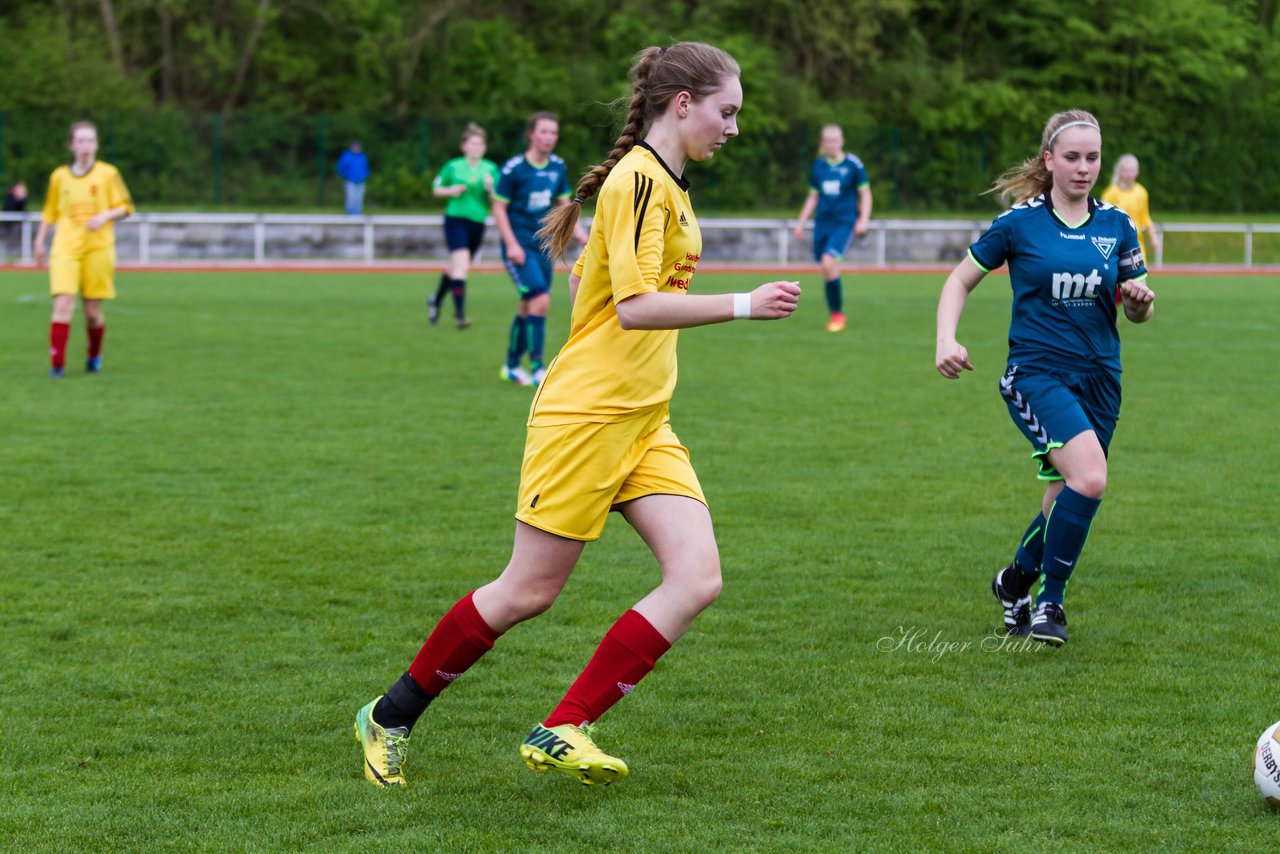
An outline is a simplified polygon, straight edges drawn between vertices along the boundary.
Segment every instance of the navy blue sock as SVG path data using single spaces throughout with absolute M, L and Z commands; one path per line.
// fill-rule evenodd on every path
M 455 317 L 460 319 L 465 317 L 465 279 L 451 279 L 453 300 L 455 311 Z
M 1101 503 L 1101 499 L 1090 498 L 1074 491 L 1068 486 L 1063 489 L 1052 507 L 1045 526 L 1042 586 L 1036 603 L 1051 602 L 1062 604 L 1066 586 L 1077 563 L 1086 541 L 1092 521 Z
M 530 339 L 528 348 L 530 363 L 530 367 L 534 370 L 543 367 L 543 352 L 545 344 L 545 324 L 546 318 L 542 316 L 529 315 L 526 319 Z
M 842 312 L 842 277 L 838 277 L 825 283 L 825 291 L 826 299 L 829 309 L 832 314 Z
M 1045 519 L 1042 511 L 1028 527 L 1016 552 L 1014 560 L 1018 567 L 1024 575 L 1032 579 L 1039 577 L 1045 548 L 1044 541 Z
M 446 293 L 450 290 L 452 281 L 447 274 L 442 274 L 435 298 L 436 305 L 440 305 Z
M 526 337 L 526 325 L 524 317 L 517 315 L 513 321 L 509 338 L 509 346 L 507 360 L 507 366 L 513 369 L 520 366 L 521 360 L 527 348 Z

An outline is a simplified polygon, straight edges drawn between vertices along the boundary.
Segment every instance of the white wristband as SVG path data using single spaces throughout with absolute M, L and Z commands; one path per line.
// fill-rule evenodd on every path
M 734 319 L 751 319 L 751 294 L 749 293 L 735 293 L 733 303 L 733 315 Z

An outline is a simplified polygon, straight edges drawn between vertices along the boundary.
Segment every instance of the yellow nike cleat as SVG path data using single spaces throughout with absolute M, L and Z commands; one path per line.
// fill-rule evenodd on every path
M 548 729 L 538 723 L 520 746 L 520 755 L 530 769 L 543 772 L 553 769 L 563 772 L 577 779 L 585 785 L 601 784 L 606 785 L 625 779 L 629 769 L 623 760 L 604 754 L 581 728 L 567 724 Z
M 402 769 L 407 753 L 409 730 L 404 727 L 385 728 L 375 722 L 371 713 L 381 697 L 377 697 L 358 711 L 354 725 L 357 740 L 361 743 L 364 755 L 364 772 L 367 779 L 376 785 L 387 787 L 405 786 Z

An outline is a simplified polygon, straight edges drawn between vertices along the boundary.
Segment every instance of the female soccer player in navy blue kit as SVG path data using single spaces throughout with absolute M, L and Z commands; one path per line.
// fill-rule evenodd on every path
M 1135 225 L 1124 211 L 1090 197 L 1101 166 L 1101 130 L 1096 118 L 1083 110 L 1071 110 L 1051 116 L 1043 131 L 1041 152 L 997 181 L 992 189 L 1012 195 L 1017 204 L 999 216 L 952 272 L 943 287 L 937 313 L 936 367 L 943 376 L 955 380 L 963 370 L 973 370 L 966 350 L 955 338 L 967 297 L 987 273 L 1007 262 L 1013 294 L 1008 363 L 999 387 L 1014 422 L 1033 445 L 1040 479 L 1048 482 L 1040 511 L 1021 539 L 1013 562 L 994 577 L 992 588 L 1003 609 L 1007 631 L 1059 646 L 1067 639 L 1063 597 L 1107 485 L 1107 454 L 1120 407 L 1120 344 L 1116 324 L 1118 303 L 1131 323 L 1149 321 L 1155 308 Z M 1041 583 L 1032 614 L 1030 589 L 1038 579 Z
M 570 194 L 565 161 L 553 153 L 558 137 L 559 122 L 555 114 L 539 111 L 530 117 L 527 129 L 528 150 L 504 163 L 493 196 L 492 214 L 502 239 L 503 260 L 517 292 L 519 303 L 510 334 L 507 358 L 500 370 L 500 378 L 520 385 L 539 385 L 545 375 L 544 353 L 545 327 L 553 269 L 552 260 L 536 237 L 543 218 L 554 208 L 568 205 Z M 578 242 L 585 245 L 588 236 L 580 226 L 574 233 Z M 520 364 L 527 351 L 529 360 L 529 371 Z
M 872 205 L 872 196 L 866 171 L 861 159 L 844 151 L 843 133 L 839 126 L 830 123 L 821 130 L 820 155 L 810 172 L 810 189 L 797 220 L 794 232 L 796 240 L 803 240 L 805 223 L 816 210 L 812 244 L 814 259 L 821 266 L 830 316 L 827 328 L 829 332 L 841 332 L 845 329 L 840 263 L 853 235 L 861 236 L 867 232 Z

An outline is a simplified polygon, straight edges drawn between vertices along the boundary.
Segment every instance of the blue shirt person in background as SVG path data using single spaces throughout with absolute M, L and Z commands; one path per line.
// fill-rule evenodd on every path
M 564 160 L 552 153 L 558 138 L 558 116 L 548 112 L 536 112 L 530 117 L 526 132 L 528 147 L 525 153 L 513 157 L 504 164 L 493 197 L 492 214 L 502 239 L 503 261 L 517 291 L 518 307 L 511 329 L 506 359 L 500 371 L 500 379 L 522 385 L 539 385 L 545 373 L 544 355 L 545 327 L 553 269 L 552 260 L 535 236 L 543 218 L 554 206 L 569 205 L 570 190 Z M 575 228 L 575 239 L 585 246 L 588 237 L 580 225 Z M 520 364 L 527 351 L 529 359 L 529 370 Z
M 806 222 L 816 209 L 812 244 L 814 260 L 821 265 L 830 317 L 827 328 L 829 332 L 842 332 L 847 322 L 843 310 L 842 283 L 840 263 L 853 235 L 861 236 L 866 233 L 872 206 L 872 198 L 867 173 L 861 159 L 845 151 L 842 129 L 838 125 L 830 124 L 823 127 L 820 140 L 820 155 L 812 167 L 809 182 L 810 190 L 800 212 L 794 231 L 795 240 L 803 241 Z
M 370 173 L 369 163 L 359 140 L 354 140 L 339 158 L 335 171 L 344 180 L 344 195 L 345 211 L 347 215 L 357 216 L 362 214 L 365 186 Z
M 1043 131 L 1040 153 L 997 181 L 992 189 L 1012 195 L 1018 204 L 1000 216 L 951 273 L 943 287 L 937 313 L 936 368 L 950 380 L 973 368 L 966 350 L 955 338 L 967 297 L 988 272 L 1007 262 L 1013 295 L 1007 367 L 999 386 L 1012 420 L 1032 444 L 1039 478 L 1047 483 L 1040 510 L 1020 541 L 1012 563 L 996 575 L 991 587 L 1003 609 L 1006 631 L 1057 646 L 1067 642 L 1064 591 L 1080 556 L 1106 486 L 1108 451 L 1120 408 L 1120 347 L 1116 324 L 1118 303 L 1131 323 L 1144 323 L 1153 316 L 1154 301 L 1134 224 L 1123 211 L 1089 196 L 1100 172 L 1102 139 L 1097 118 L 1082 110 L 1070 110 L 1051 116 Z M 1038 579 L 1041 584 L 1032 614 L 1030 590 Z

